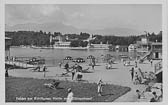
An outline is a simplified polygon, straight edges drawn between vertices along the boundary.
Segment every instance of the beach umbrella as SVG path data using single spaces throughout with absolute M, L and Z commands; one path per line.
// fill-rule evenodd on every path
M 93 59 L 96 58 L 92 55 L 90 55 L 86 58 L 89 59 Z
M 84 59 L 79 57 L 79 58 L 74 59 L 73 62 L 80 63 L 82 63 L 86 61 Z
M 70 56 L 67 56 L 63 59 L 66 60 L 72 60 L 74 59 Z

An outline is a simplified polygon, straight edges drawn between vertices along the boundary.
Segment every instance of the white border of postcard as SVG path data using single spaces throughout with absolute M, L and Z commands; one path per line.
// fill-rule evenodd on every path
M 79 103 L 82 104 L 120 104 L 133 104 L 155 104 L 159 105 L 162 104 L 166 104 L 168 101 L 168 65 L 167 67 L 168 59 L 167 55 L 168 49 L 168 45 L 167 38 L 168 40 L 167 33 L 167 28 L 168 30 L 167 21 L 168 17 L 167 12 L 168 6 L 167 8 L 168 2 L 167 0 L 0 0 L 0 49 L 1 47 L 0 54 L 0 68 L 1 66 L 0 75 L 0 104 L 7 104 L 9 103 L 5 103 L 5 81 L 4 72 L 5 74 L 4 66 L 4 50 L 5 52 L 4 43 L 5 43 L 4 38 L 5 34 L 4 36 L 5 16 L 5 4 L 162 4 L 162 18 L 163 40 L 163 79 L 163 102 L 155 103 L 144 103 L 132 102 L 134 103 L 129 102 L 123 103 L 125 102 L 121 102 L 115 103 L 117 102 L 111 103 Z M 19 103 L 22 104 L 68 104 L 66 103 Z M 18 103 L 11 103 L 14 104 L 20 104 Z M 74 104 L 79 104 L 77 103 L 71 103 Z

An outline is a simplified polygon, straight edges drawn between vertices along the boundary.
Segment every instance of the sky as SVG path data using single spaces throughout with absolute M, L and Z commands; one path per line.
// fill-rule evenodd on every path
M 161 29 L 162 23 L 162 9 L 161 5 L 157 4 L 47 4 L 6 4 L 5 7 L 5 24 L 9 25 L 13 25 L 29 23 L 37 23 L 39 24 L 44 23 L 48 23 L 59 22 L 64 24 L 73 26 L 79 29 L 87 29 L 94 30 L 108 28 L 106 29 L 115 28 L 127 28 L 146 31 L 150 32 L 154 32 L 158 33 Z

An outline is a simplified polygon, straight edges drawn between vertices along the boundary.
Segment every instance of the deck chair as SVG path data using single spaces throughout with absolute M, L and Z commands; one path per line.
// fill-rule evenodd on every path
M 87 68 L 82 70 L 82 73 L 88 72 L 89 68 L 90 67 Z
M 36 68 L 32 69 L 34 71 L 40 71 L 40 67 L 38 65 Z
M 51 86 L 50 88 L 55 89 L 57 89 L 59 84 L 60 84 L 60 82 L 56 82 L 52 85 Z
M 45 84 L 43 84 L 47 87 L 53 89 L 57 89 L 60 83 L 61 82 L 54 82 L 56 83 L 51 84 L 53 83 Z

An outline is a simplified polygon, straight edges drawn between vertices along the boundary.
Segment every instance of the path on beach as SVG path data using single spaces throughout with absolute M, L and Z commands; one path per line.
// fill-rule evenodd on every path
M 122 62 L 118 62 L 115 64 L 113 64 L 113 69 L 106 70 L 105 67 L 105 63 L 97 63 L 97 66 L 95 66 L 95 70 L 91 70 L 91 66 L 90 69 L 90 70 L 94 72 L 92 73 L 83 73 L 83 79 L 88 81 L 91 82 L 95 82 L 97 83 L 100 78 L 106 83 L 114 84 L 117 85 L 126 86 L 131 88 L 131 91 L 115 100 L 115 102 L 132 102 L 136 100 L 134 97 L 135 97 L 135 91 L 136 89 L 140 89 L 140 90 L 144 88 L 144 85 L 134 85 L 131 79 L 131 75 L 129 70 L 134 66 L 124 66 Z M 48 67 L 44 78 L 44 72 L 34 72 L 30 69 L 19 69 L 9 70 L 9 74 L 10 76 L 21 77 L 26 77 L 44 79 L 56 79 L 71 80 L 71 73 L 66 77 L 61 77 L 61 74 L 66 71 L 65 70 L 61 68 L 57 67 Z M 139 66 L 142 70 L 143 71 L 150 71 L 154 72 L 154 64 L 160 61 L 155 61 L 153 62 L 153 66 L 147 61 L 146 61 L 142 64 L 138 64 L 138 68 Z M 88 64 L 81 64 L 83 68 L 84 69 L 88 68 Z M 134 65 L 134 61 L 131 61 L 131 65 Z

